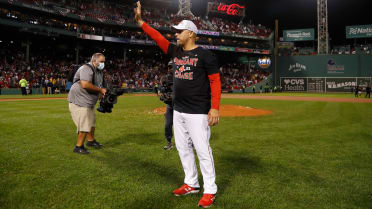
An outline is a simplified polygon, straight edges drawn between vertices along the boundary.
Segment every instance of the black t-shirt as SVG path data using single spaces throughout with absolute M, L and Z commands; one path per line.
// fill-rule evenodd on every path
M 170 44 L 168 50 L 168 55 L 172 58 L 173 64 L 173 77 L 174 81 L 173 92 L 173 99 L 174 109 L 179 112 L 193 114 L 208 114 L 211 107 L 211 90 L 208 75 L 219 73 L 217 60 L 211 52 L 200 47 L 185 52 L 182 47 Z

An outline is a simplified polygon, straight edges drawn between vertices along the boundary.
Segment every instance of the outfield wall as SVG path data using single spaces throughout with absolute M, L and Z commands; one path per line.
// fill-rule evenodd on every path
M 22 94 L 21 89 L 22 88 L 0 88 L 0 95 L 20 95 Z M 32 88 L 32 94 L 42 94 L 41 88 Z
M 368 86 L 372 87 L 372 77 L 281 77 L 279 85 L 282 87 L 282 91 L 293 92 L 350 92 L 354 91 L 355 87 L 358 86 L 364 89 L 364 88 Z
M 293 56 L 279 57 L 277 65 L 277 75 L 275 79 L 277 83 L 281 86 L 283 91 L 293 91 L 295 92 L 299 91 L 320 92 L 351 92 L 354 87 L 358 85 L 362 87 L 372 86 L 372 55 L 319 55 L 317 56 Z

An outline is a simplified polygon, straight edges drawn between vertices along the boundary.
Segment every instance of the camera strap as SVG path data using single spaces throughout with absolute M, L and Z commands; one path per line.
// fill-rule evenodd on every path
M 81 66 L 87 65 L 86 66 L 90 67 L 90 69 L 91 69 L 93 73 L 92 83 L 94 86 L 95 80 L 95 71 L 93 67 L 93 66 L 88 63 L 85 64 Z M 79 81 L 81 79 L 77 79 L 77 80 L 73 82 L 73 84 Z

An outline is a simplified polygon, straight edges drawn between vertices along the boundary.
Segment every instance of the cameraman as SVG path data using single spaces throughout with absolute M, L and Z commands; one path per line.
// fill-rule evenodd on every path
M 96 117 L 94 108 L 99 98 L 103 96 L 107 90 L 103 86 L 103 75 L 102 71 L 104 68 L 105 56 L 100 53 L 94 53 L 90 62 L 81 66 L 75 73 L 72 86 L 68 95 L 69 107 L 73 121 L 77 127 L 78 136 L 76 145 L 73 152 L 81 154 L 89 154 L 88 150 L 84 146 L 85 139 L 88 135 L 88 141 L 86 145 L 95 148 L 100 148 L 102 145 L 95 140 L 94 135 L 96 121 Z
M 172 137 L 173 117 L 173 111 L 172 96 L 171 98 L 173 86 L 172 66 L 172 62 L 168 62 L 168 73 L 166 76 L 162 76 L 160 80 L 160 86 L 161 84 L 160 91 L 160 98 L 167 106 L 165 116 L 165 137 L 168 143 L 167 144 L 164 148 L 165 150 L 169 150 L 173 148 L 173 145 L 171 141 Z

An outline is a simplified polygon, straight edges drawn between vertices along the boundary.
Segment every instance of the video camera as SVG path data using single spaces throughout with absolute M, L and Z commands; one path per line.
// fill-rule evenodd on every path
M 117 97 L 123 94 L 125 90 L 124 89 L 116 88 L 111 88 L 113 89 L 108 89 L 106 93 L 102 99 L 101 99 L 99 107 L 96 110 L 102 113 L 111 113 L 112 111 L 113 105 L 117 103 Z
M 172 102 L 172 96 L 173 78 L 171 74 L 168 75 L 161 78 L 161 80 L 160 84 L 161 84 L 159 88 L 160 96 L 160 100 L 167 104 L 173 103 Z

